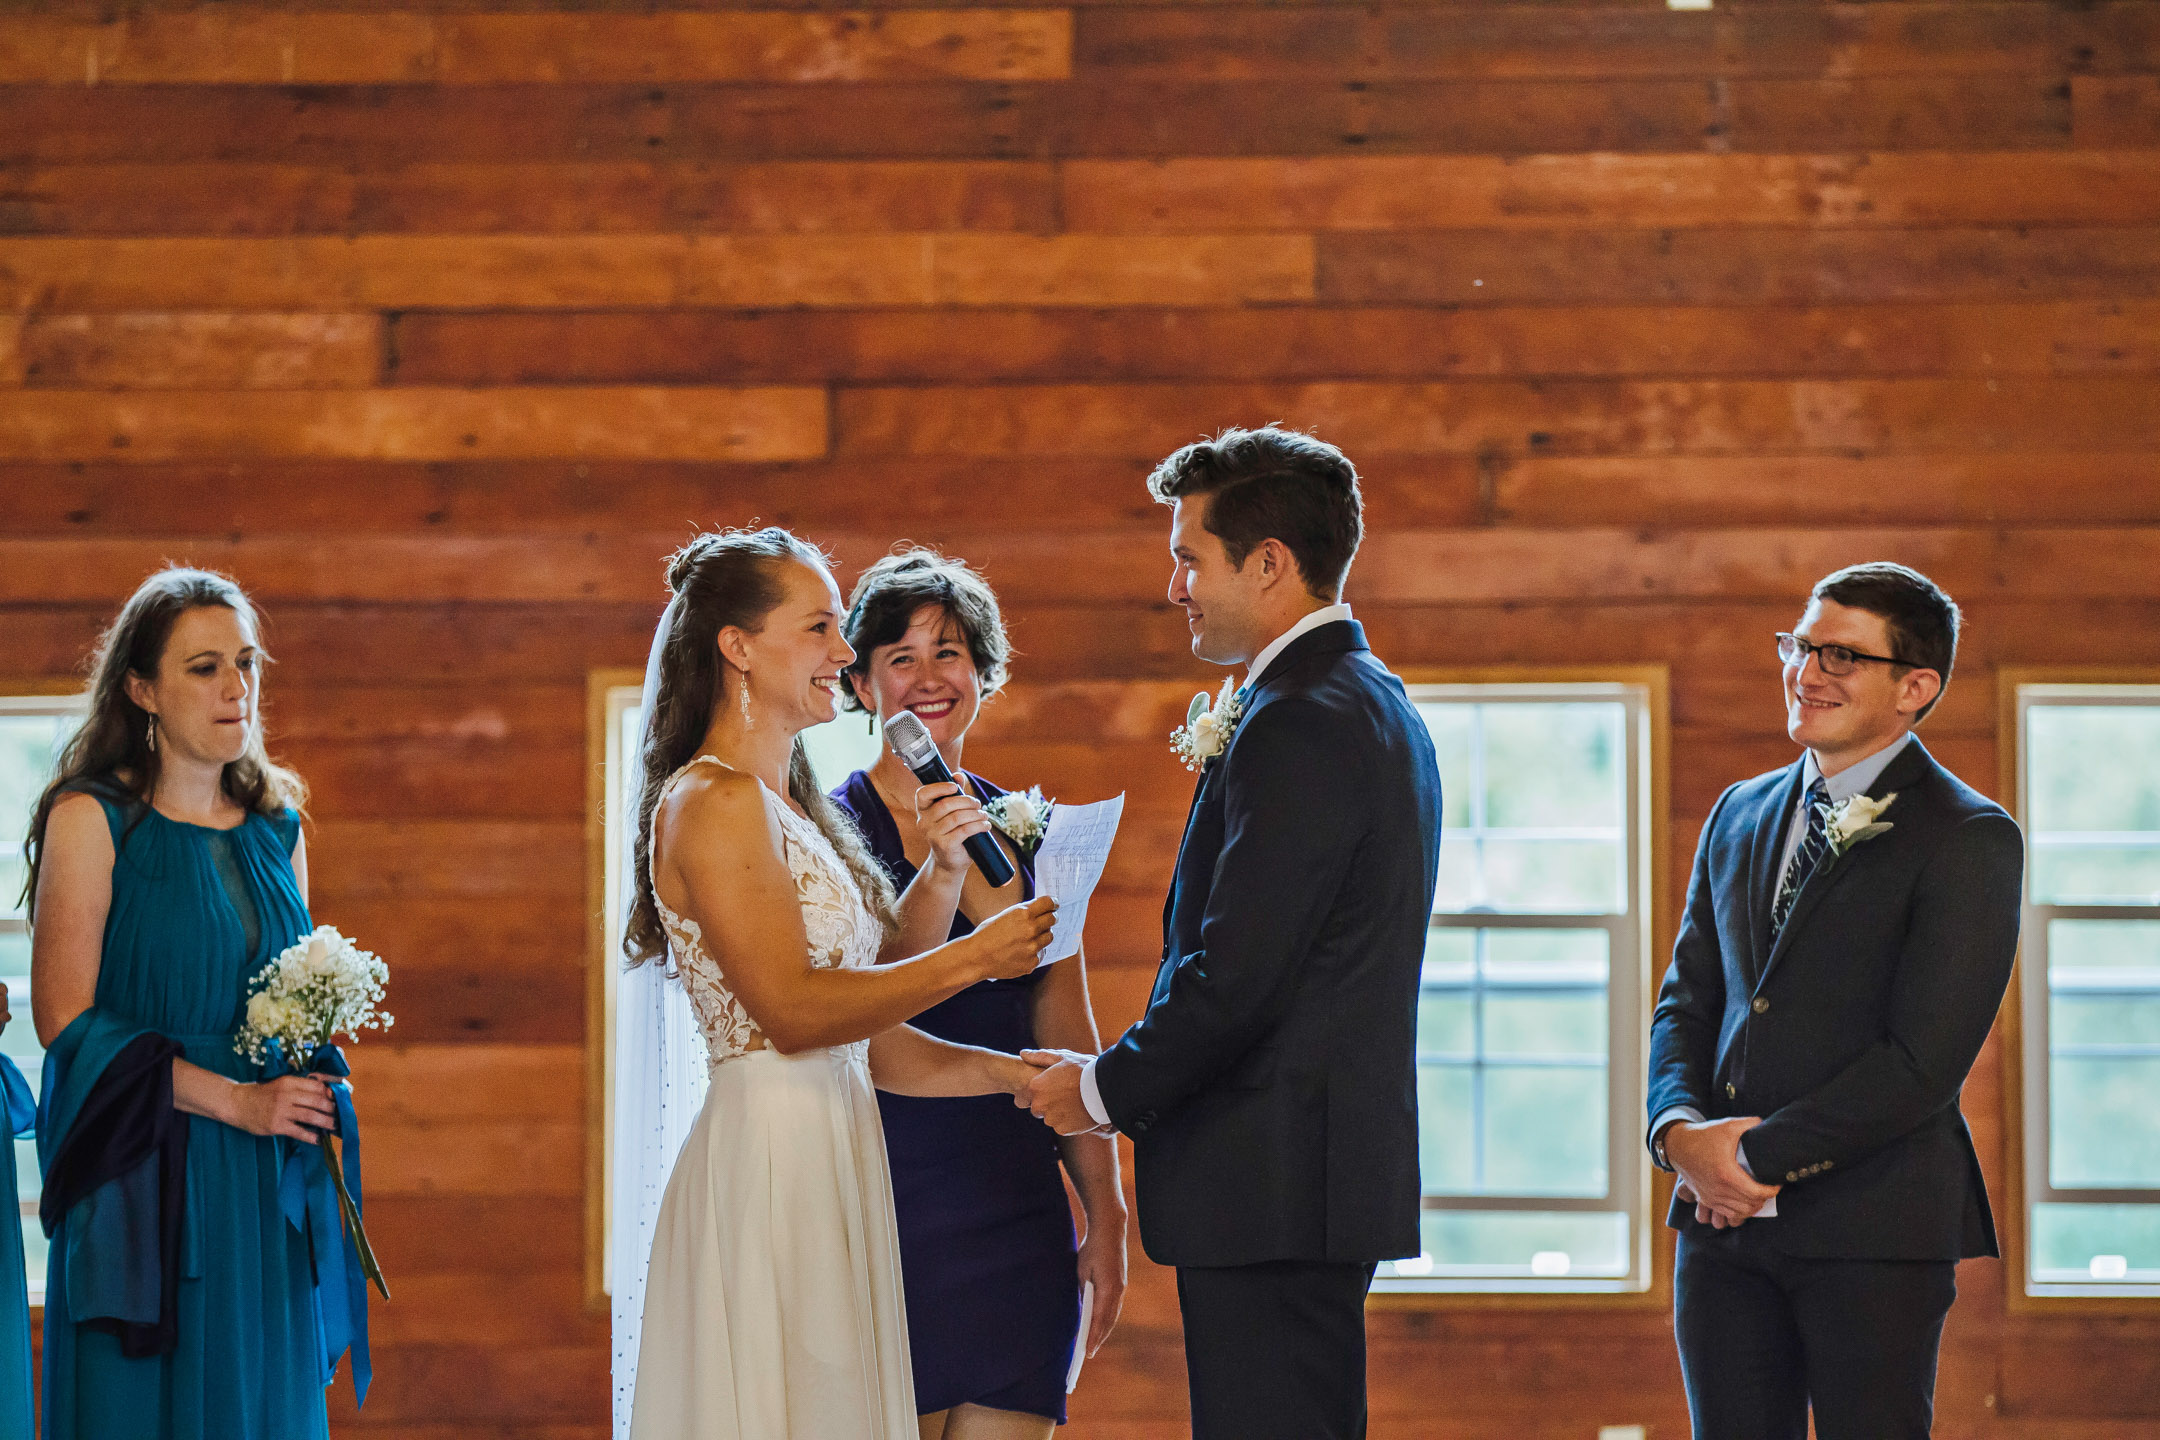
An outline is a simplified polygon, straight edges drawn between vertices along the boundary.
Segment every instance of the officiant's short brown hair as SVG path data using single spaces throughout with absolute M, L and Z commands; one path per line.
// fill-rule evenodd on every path
M 841 707 L 853 711 L 870 710 L 856 687 L 869 668 L 874 650 L 902 640 L 923 606 L 940 606 L 969 649 L 981 699 L 994 694 L 1006 681 L 1011 649 L 995 594 L 984 576 L 967 563 L 926 547 L 903 545 L 870 566 L 859 578 L 851 594 L 842 634 L 858 656 L 842 673 Z
M 1186 446 L 1165 459 L 1148 478 L 1150 492 L 1165 505 L 1194 496 L 1209 496 L 1203 527 L 1222 540 L 1230 563 L 1241 568 L 1250 552 L 1270 537 L 1281 542 L 1294 558 L 1306 589 L 1318 599 L 1337 601 L 1362 536 L 1361 500 L 1356 469 L 1339 449 L 1307 434 L 1273 426 L 1227 430 L 1213 438 Z

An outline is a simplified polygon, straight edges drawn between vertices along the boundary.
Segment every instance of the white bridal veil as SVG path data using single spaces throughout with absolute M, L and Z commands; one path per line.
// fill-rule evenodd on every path
M 664 956 L 624 970 L 620 952 L 606 958 L 618 967 L 615 1009 L 611 1162 L 609 1182 L 608 1279 L 612 1302 L 613 1436 L 628 1440 L 647 1273 L 657 1218 L 670 1170 L 703 1103 L 707 1085 L 705 1052 L 688 995 Z M 608 799 L 624 819 L 618 849 L 624 915 L 635 898 L 635 847 L 646 752 L 651 740 L 651 702 L 657 694 L 661 656 L 682 602 L 677 597 L 662 616 L 650 650 L 644 678 L 645 718 L 637 745 L 627 760 L 620 792 Z

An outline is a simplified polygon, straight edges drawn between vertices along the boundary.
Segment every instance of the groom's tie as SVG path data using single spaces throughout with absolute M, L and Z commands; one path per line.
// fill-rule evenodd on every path
M 1823 812 L 1829 801 L 1826 780 L 1818 779 L 1808 790 L 1803 800 L 1807 817 L 1805 830 L 1800 843 L 1784 873 L 1774 902 L 1770 940 L 1772 949 L 1789 917 L 1798 894 L 1827 851 L 1827 823 Z

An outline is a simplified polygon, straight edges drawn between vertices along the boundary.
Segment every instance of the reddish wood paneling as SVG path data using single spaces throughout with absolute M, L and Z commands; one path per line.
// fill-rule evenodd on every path
M 608 1410 L 606 1322 L 583 1309 L 586 673 L 643 657 L 666 553 L 699 525 L 784 522 L 831 546 L 844 580 L 902 536 L 964 552 L 998 583 L 1020 657 L 970 759 L 1001 778 L 1132 797 L 1089 940 L 1098 1008 L 1112 1032 L 1139 1012 L 1159 945 L 1155 918 L 1190 784 L 1162 740 L 1207 672 L 1164 598 L 1163 519 L 1139 481 L 1166 450 L 1222 424 L 1285 420 L 1345 444 L 1365 469 L 1371 533 L 1351 588 L 1379 652 L 1397 666 L 1657 663 L 1672 673 L 1671 872 L 1679 886 L 1703 818 L 1726 783 L 1785 760 L 1769 641 L 1822 570 L 1880 556 L 1928 568 L 1966 605 L 1966 651 L 1928 743 L 1983 790 L 1998 787 L 1997 667 L 2160 660 L 2160 7 L 2140 0 L 1724 0 L 1705 13 L 1640 0 L 858 4 L 805 0 L 299 0 L 271 6 L 57 0 L 0 22 L 0 677 L 68 673 L 134 581 L 167 558 L 228 567 L 265 606 L 274 743 L 313 782 L 316 909 L 392 957 L 397 1029 L 358 1052 L 377 1237 L 399 1298 L 378 1312 L 377 1387 L 364 1417 L 335 1401 L 338 1431 L 375 1440 L 601 1440 Z M 1686 1433 L 1668 1320 L 1656 1309 L 1446 1306 L 1373 1313 L 1373 1432 L 1383 1440 L 1573 1440 L 1609 1423 Z M 1999 1265 L 1968 1264 L 1943 1355 L 1937 1433 L 1958 1440 L 2160 1440 L 2159 1321 L 2006 1314 Z M 1166 1274 L 1138 1259 L 1125 1323 L 1075 1398 L 1076 1440 L 1163 1440 L 1185 1432 L 1175 1301 Z M 1994 1047 L 1964 1095 L 1991 1180 L 2009 1163 Z

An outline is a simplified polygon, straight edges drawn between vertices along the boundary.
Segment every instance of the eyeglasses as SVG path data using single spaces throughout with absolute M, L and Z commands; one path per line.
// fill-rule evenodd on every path
M 1827 676 L 1840 677 L 1853 673 L 1859 661 L 1868 661 L 1912 668 L 1914 663 L 1893 657 L 1869 654 L 1836 644 L 1815 644 L 1790 633 L 1781 632 L 1776 636 L 1780 661 L 1788 665 L 1804 666 L 1809 655 L 1816 656 L 1821 669 Z

